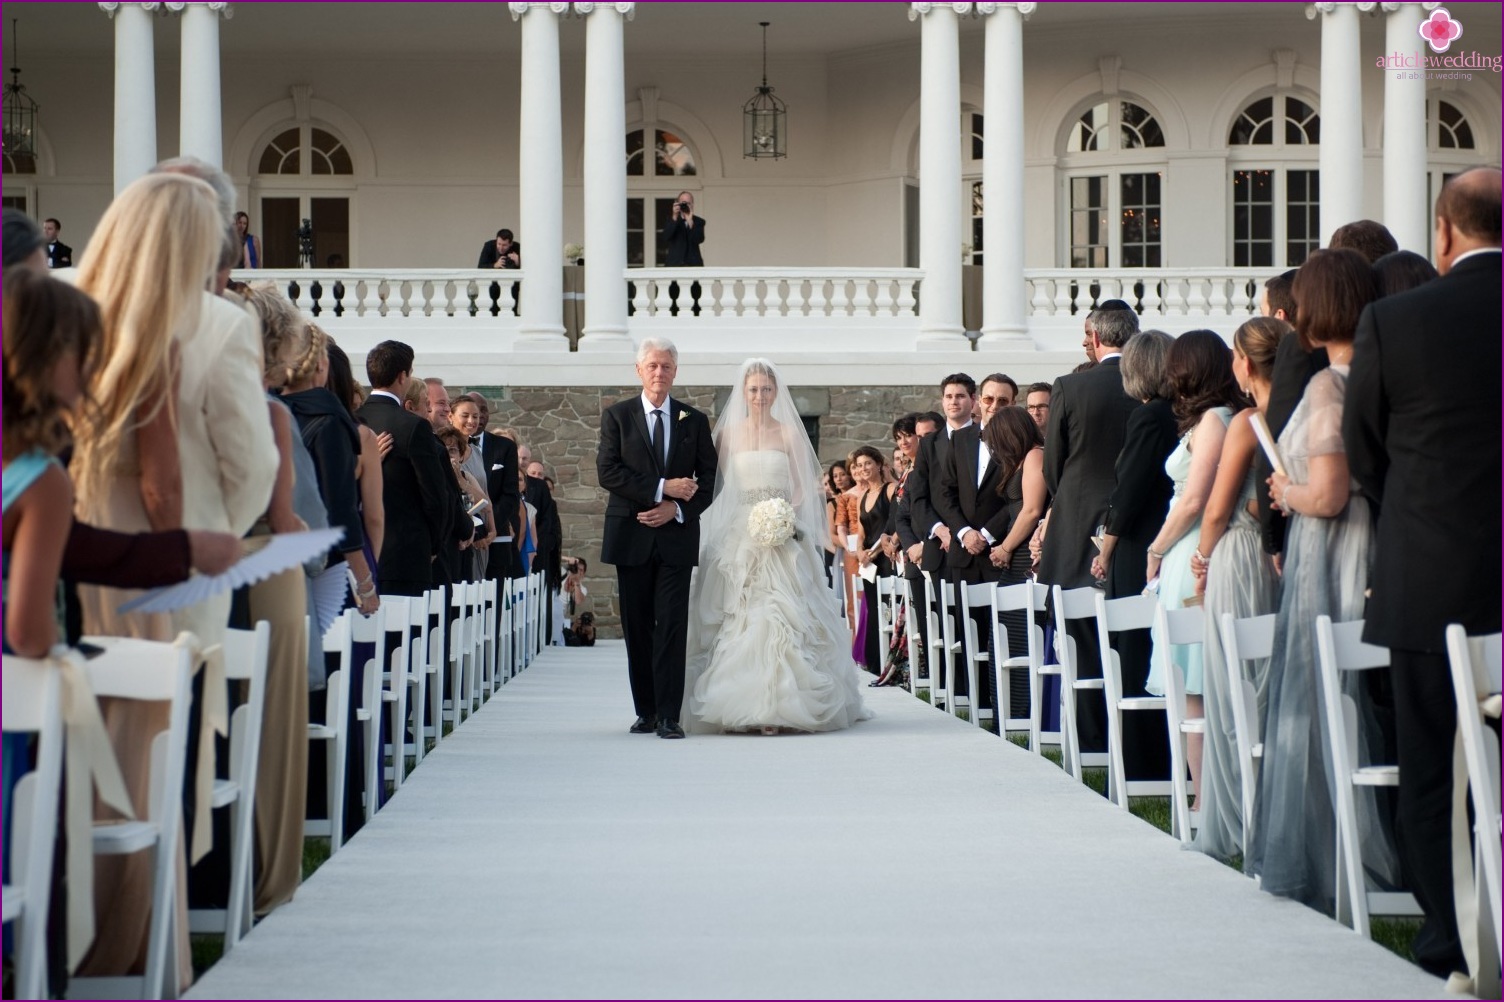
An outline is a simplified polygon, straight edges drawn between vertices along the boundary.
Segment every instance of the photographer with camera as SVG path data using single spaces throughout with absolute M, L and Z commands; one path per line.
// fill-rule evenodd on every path
M 672 207 L 670 221 L 663 231 L 662 236 L 666 248 L 665 267 L 704 267 L 700 248 L 705 236 L 705 220 L 694 213 L 694 195 L 687 191 L 680 191 Z M 670 282 L 671 315 L 677 315 L 680 308 L 679 292 L 680 288 L 677 282 Z M 700 312 L 701 285 L 695 281 L 690 288 L 693 312 L 697 317 Z

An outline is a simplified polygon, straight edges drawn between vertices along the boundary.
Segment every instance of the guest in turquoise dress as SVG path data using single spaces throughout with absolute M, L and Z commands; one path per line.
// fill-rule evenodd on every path
M 1201 516 L 1212 488 L 1228 424 L 1234 412 L 1246 404 L 1233 373 L 1232 352 L 1220 336 L 1206 329 L 1182 334 L 1171 347 L 1167 363 L 1168 377 L 1174 392 L 1173 407 L 1181 440 L 1164 465 L 1174 485 L 1174 497 L 1162 527 L 1147 549 L 1146 577 L 1152 588 L 1157 578 L 1157 595 L 1166 609 L 1181 609 L 1197 590 L 1190 561 L 1199 539 Z M 1188 695 L 1186 712 L 1189 717 L 1202 716 L 1203 661 L 1201 645 L 1171 645 L 1170 660 L 1181 670 Z M 1165 694 L 1162 660 L 1157 654 L 1164 640 L 1151 630 L 1154 651 L 1146 690 L 1155 695 Z M 1199 797 L 1201 762 L 1201 736 L 1193 733 L 1187 737 L 1187 758 L 1194 789 Z

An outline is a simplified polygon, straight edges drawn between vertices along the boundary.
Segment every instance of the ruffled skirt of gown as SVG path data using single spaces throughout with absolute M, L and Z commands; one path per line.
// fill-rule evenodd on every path
M 779 727 L 803 731 L 835 731 L 872 716 L 862 703 L 858 670 L 850 657 L 849 636 L 826 587 L 821 558 L 806 529 L 805 538 L 766 548 L 742 533 L 703 553 L 691 602 L 690 674 L 684 725 L 692 731 L 707 732 Z

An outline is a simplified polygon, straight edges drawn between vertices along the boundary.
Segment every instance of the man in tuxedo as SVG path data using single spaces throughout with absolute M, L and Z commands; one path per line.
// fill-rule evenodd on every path
M 691 573 L 699 558 L 699 518 L 713 498 L 718 458 L 706 415 L 669 397 L 677 369 L 677 350 L 669 340 L 649 338 L 638 344 L 636 369 L 644 390 L 603 410 L 597 464 L 599 484 L 609 492 L 600 559 L 617 566 L 619 599 L 628 657 L 630 685 L 637 716 L 630 733 L 657 733 L 660 738 L 683 738 L 679 721 L 684 692 L 688 607 Z
M 414 352 L 406 343 L 385 340 L 367 354 L 366 371 L 373 389 L 357 415 L 378 434 L 385 433 L 392 435 L 392 449 L 383 459 L 383 501 L 386 523 L 386 538 L 380 556 L 377 579 L 384 594 L 421 596 L 441 578 L 435 564 L 443 548 L 451 545 L 447 530 L 453 522 L 445 479 L 453 476 L 440 456 L 444 453 L 427 421 L 404 410 L 401 401 L 412 375 Z
M 557 505 L 550 487 L 544 478 L 542 464 L 533 460 L 530 451 L 524 446 L 519 448 L 519 460 L 526 475 L 526 485 L 522 495 L 536 510 L 537 548 L 533 567 L 542 570 L 549 600 L 545 604 L 545 637 L 554 637 L 557 623 L 553 598 L 562 584 L 562 527 Z M 527 459 L 522 458 L 524 451 Z
M 964 372 L 945 377 L 941 385 L 941 408 L 944 418 L 944 429 L 921 440 L 913 470 L 906 481 L 911 522 L 922 541 L 915 560 L 915 548 L 910 546 L 909 557 L 938 589 L 939 582 L 947 578 L 947 553 L 954 544 L 952 533 L 939 508 L 943 472 L 949 461 L 953 438 L 960 431 L 975 425 L 972 419 L 977 391 L 975 380 Z M 950 664 L 942 663 L 936 676 L 936 665 L 930 666 L 932 680 L 941 685 L 950 677 Z M 965 684 L 964 675 L 956 679 L 958 695 Z M 927 623 L 928 615 L 921 621 Z
M 501 581 L 509 579 L 515 552 L 515 536 L 520 498 L 520 490 L 517 476 L 518 464 L 518 445 L 513 440 L 484 430 L 488 426 L 490 413 L 488 400 L 476 390 L 464 395 L 479 405 L 482 431 L 470 439 L 472 447 L 479 449 L 487 473 L 486 488 L 492 503 L 498 537 L 492 542 L 486 569 L 486 578 Z
M 497 231 L 495 239 L 484 244 L 478 258 L 477 269 L 520 269 L 520 244 L 515 242 L 513 231 L 504 228 Z
M 1342 428 L 1351 473 L 1379 507 L 1375 566 L 1363 640 L 1390 648 L 1400 768 L 1396 824 L 1403 873 L 1427 917 L 1412 945 L 1418 964 L 1439 977 L 1466 970 L 1455 918 L 1451 865 L 1454 739 L 1457 721 L 1444 637 L 1446 624 L 1461 623 L 1469 634 L 1499 633 L 1501 596 L 1497 557 L 1500 550 L 1499 313 L 1501 298 L 1501 173 L 1495 168 L 1477 168 L 1447 181 L 1436 203 L 1435 263 L 1441 276 L 1425 286 L 1371 303 L 1358 320 Z
M 1139 403 L 1124 393 L 1119 365 L 1123 346 L 1138 329 L 1137 316 L 1130 310 L 1095 310 L 1088 319 L 1093 354 L 1098 364 L 1090 369 L 1058 378 L 1051 390 L 1049 423 L 1045 434 L 1044 475 L 1054 502 L 1040 560 L 1039 581 L 1067 589 L 1094 585 L 1090 566 L 1096 550 L 1089 539 L 1104 522 L 1115 481 L 1116 460 L 1124 444 L 1127 421 Z M 1106 748 L 1105 703 L 1089 697 L 1078 699 L 1077 723 L 1083 751 L 1100 751 Z M 1079 677 L 1101 677 L 1095 623 L 1077 620 L 1067 626 L 1076 643 Z
M 671 219 L 662 232 L 665 248 L 665 267 L 703 267 L 704 263 L 700 248 L 705 238 L 705 220 L 694 214 L 695 196 L 689 191 L 680 191 L 671 209 Z M 699 316 L 701 289 L 700 282 L 692 282 L 690 289 L 690 299 L 693 305 L 685 304 L 686 309 L 692 308 L 694 315 Z M 670 297 L 673 303 L 672 314 L 677 315 L 679 308 L 679 287 L 677 282 L 670 282 Z
M 72 254 L 72 248 L 60 241 L 59 236 L 61 225 L 57 218 L 47 218 L 43 224 L 43 231 L 47 256 L 47 268 L 52 269 L 73 267 Z

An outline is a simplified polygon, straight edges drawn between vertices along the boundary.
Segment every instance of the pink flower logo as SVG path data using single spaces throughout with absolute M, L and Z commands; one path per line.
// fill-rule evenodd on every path
M 1451 17 L 1446 8 L 1439 7 L 1432 11 L 1430 17 L 1419 26 L 1418 32 L 1427 42 L 1432 50 L 1439 53 L 1446 52 L 1450 46 L 1451 42 L 1461 37 L 1463 30 L 1462 24 Z

